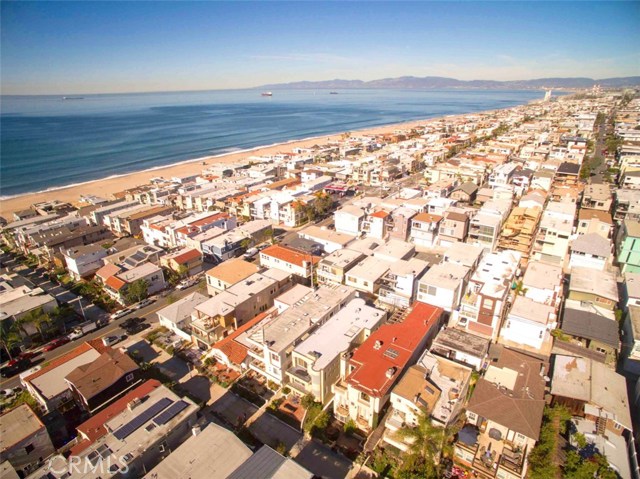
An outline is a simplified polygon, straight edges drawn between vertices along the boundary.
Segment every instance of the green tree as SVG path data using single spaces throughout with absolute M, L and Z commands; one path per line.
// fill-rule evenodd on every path
M 250 238 L 244 238 L 240 243 L 240 247 L 245 251 L 249 249 L 251 247 L 252 243 L 252 239 Z
M 400 469 L 406 473 L 416 473 L 421 474 L 425 477 L 431 477 L 436 471 L 436 463 L 439 459 L 445 439 L 445 432 L 444 428 L 434 426 L 427 414 L 423 413 L 418 418 L 418 424 L 414 427 L 405 426 L 397 431 L 397 435 L 405 441 L 409 446 L 405 460 Z
M 186 277 L 189 271 L 189 268 L 185 265 L 180 265 L 177 270 L 177 274 L 182 278 Z
M 597 453 L 585 460 L 581 456 L 576 450 L 571 450 L 567 452 L 563 468 L 563 479 L 617 479 L 617 475 L 609 466 L 608 462 L 605 457 Z
M 13 359 L 11 352 L 13 348 L 21 343 L 22 339 L 20 335 L 15 331 L 9 328 L 5 328 L 0 326 L 0 345 L 6 352 L 10 359 Z
M 149 285 L 147 281 L 143 279 L 135 281 L 127 286 L 124 296 L 128 304 L 136 303 L 144 299 L 148 296 L 148 287 Z
M 41 307 L 36 309 L 32 310 L 22 317 L 21 320 L 26 324 L 30 324 L 34 326 L 38 332 L 43 342 L 45 341 L 45 336 L 44 332 L 52 322 L 50 317 Z

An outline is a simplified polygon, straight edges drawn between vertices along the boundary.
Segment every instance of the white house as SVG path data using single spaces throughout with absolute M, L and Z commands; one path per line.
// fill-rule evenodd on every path
M 359 236 L 361 231 L 362 225 L 366 216 L 363 210 L 354 206 L 346 206 L 334 212 L 334 218 L 335 230 L 336 232 L 354 236 Z
M 462 295 L 470 274 L 470 269 L 460 265 L 444 263 L 440 263 L 430 268 L 420 280 L 416 299 L 421 302 L 440 307 L 449 313 L 458 308 Z
M 543 356 L 549 356 L 552 344 L 551 331 L 557 327 L 557 318 L 555 309 L 551 306 L 539 303 L 523 296 L 517 296 L 500 332 L 499 342 L 505 345 Z
M 72 247 L 62 251 L 67 267 L 69 274 L 77 281 L 90 276 L 103 266 L 103 258 L 107 256 L 107 250 L 99 244 L 91 244 L 91 245 Z

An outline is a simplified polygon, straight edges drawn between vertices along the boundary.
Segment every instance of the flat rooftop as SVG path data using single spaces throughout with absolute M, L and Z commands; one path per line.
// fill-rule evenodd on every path
M 78 367 L 91 363 L 100 357 L 101 353 L 92 348 L 74 357 L 54 368 L 32 379 L 26 378 L 41 394 L 44 398 L 49 399 L 53 398 L 67 390 L 68 390 L 68 384 L 65 380 L 66 376 Z
M 287 348 L 296 340 L 316 325 L 319 321 L 324 320 L 331 310 L 347 300 L 355 294 L 355 290 L 347 286 L 340 286 L 335 288 L 323 286 L 305 297 L 278 316 L 265 323 L 262 322 L 239 337 L 238 341 L 250 348 L 251 344 L 245 337 L 259 338 L 262 344 L 267 344 L 270 350 L 279 352 Z
M 462 353 L 482 359 L 487 355 L 489 348 L 490 340 L 475 335 L 459 329 L 451 328 L 443 328 L 436 337 L 433 342 L 432 349 L 436 349 L 441 348 L 460 351 Z
M 364 299 L 357 298 L 352 300 L 342 309 L 295 348 L 295 351 L 308 357 L 315 357 L 316 359 L 313 365 L 313 370 L 320 371 L 330 363 L 340 354 L 348 350 L 351 344 L 362 340 L 361 333 L 366 330 L 371 331 L 385 318 L 386 313 L 382 310 L 366 305 Z
M 434 266 L 426 272 L 420 281 L 420 283 L 436 286 L 442 288 L 451 290 L 458 287 L 463 278 L 469 273 L 470 269 L 462 265 L 445 263 L 441 263 Z
M 334 266 L 340 268 L 344 268 L 348 266 L 354 262 L 364 257 L 363 253 L 349 249 L 341 249 L 332 253 L 325 257 L 320 261 L 320 265 Z
M 379 279 L 388 271 L 392 264 L 391 261 L 371 256 L 366 258 L 350 270 L 347 274 L 361 280 L 369 281 L 373 283 Z
M 606 271 L 599 271 L 592 268 L 580 267 L 572 267 L 569 290 L 573 291 L 586 293 L 604 297 L 617 302 L 618 298 L 617 282 L 614 274 Z
M 44 428 L 43 424 L 35 413 L 31 409 L 28 405 L 24 404 L 12 409 L 0 417 L 0 451 L 4 452 L 36 432 Z

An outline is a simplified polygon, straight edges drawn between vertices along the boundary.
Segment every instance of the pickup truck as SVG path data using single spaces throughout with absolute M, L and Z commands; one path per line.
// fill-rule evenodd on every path
M 90 332 L 95 330 L 99 327 L 97 322 L 93 321 L 94 322 L 87 322 L 78 326 L 67 336 L 70 340 L 74 340 L 79 338 Z

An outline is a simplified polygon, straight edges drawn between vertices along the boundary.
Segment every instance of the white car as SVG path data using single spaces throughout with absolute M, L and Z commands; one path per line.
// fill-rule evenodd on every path
M 111 314 L 110 318 L 113 319 L 118 319 L 132 312 L 132 310 L 128 308 L 125 308 L 123 309 L 112 314 Z
M 154 303 L 156 299 L 148 298 L 138 303 L 134 306 L 135 310 L 137 310 L 150 305 Z
M 184 280 L 179 283 L 176 288 L 176 289 L 181 290 L 188 288 L 196 284 L 199 281 L 196 279 L 187 279 L 189 280 Z
M 106 336 L 102 338 L 103 345 L 106 346 L 110 346 L 124 339 L 124 336 Z

